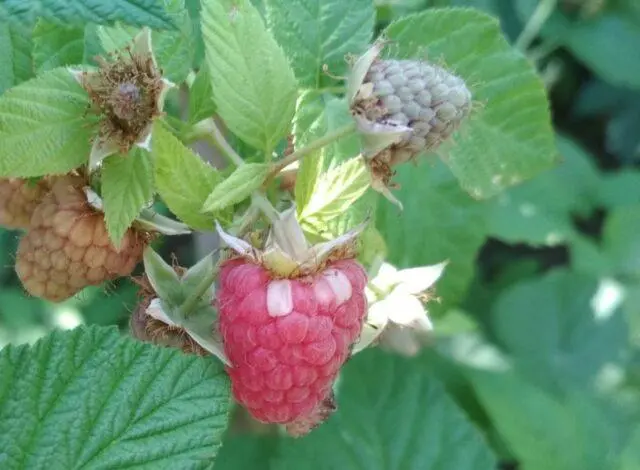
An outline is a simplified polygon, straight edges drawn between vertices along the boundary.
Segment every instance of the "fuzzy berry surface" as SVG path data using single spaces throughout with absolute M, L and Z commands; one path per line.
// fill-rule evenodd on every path
M 225 261 L 221 269 L 217 302 L 219 310 L 219 325 L 223 340 L 225 353 L 233 366 L 226 368 L 230 376 L 235 399 L 247 408 L 254 418 L 262 422 L 286 424 L 311 417 L 330 395 L 332 386 L 340 369 L 349 356 L 351 346 L 359 337 L 366 312 L 365 288 L 367 281 L 366 271 L 353 259 L 345 259 L 333 262 L 316 274 L 294 279 L 273 279 L 269 270 L 241 259 Z
M 396 146 L 392 163 L 402 163 L 421 152 L 435 148 L 448 139 L 470 113 L 472 105 L 472 96 L 463 79 L 450 73 L 441 67 L 426 62 L 411 60 L 379 60 L 372 65 L 365 79 L 373 85 L 373 94 L 378 101 L 375 105 L 365 110 L 365 114 L 370 121 L 391 122 L 411 128 L 412 132 L 409 138 Z
M 16 258 L 16 271 L 25 289 L 32 295 L 56 302 L 62 301 L 74 295 L 87 286 L 100 284 L 105 281 L 130 274 L 141 259 L 146 242 L 146 235 L 129 228 L 118 249 L 112 244 L 106 230 L 104 214 L 91 208 L 82 189 L 82 181 L 71 177 L 65 177 L 58 180 L 47 195 L 33 212 L 27 234 L 20 240 Z
M 31 217 L 35 209 L 49 189 L 47 180 L 42 180 L 35 184 L 31 184 L 26 180 L 15 178 L 0 179 L 0 225 L 13 229 L 28 229 Z

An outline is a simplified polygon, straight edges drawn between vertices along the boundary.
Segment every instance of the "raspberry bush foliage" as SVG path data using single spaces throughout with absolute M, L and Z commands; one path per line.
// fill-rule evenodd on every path
M 0 71 L 0 222 L 3 247 L 0 300 L 0 468 L 369 469 L 479 470 L 505 468 L 629 470 L 639 468 L 634 343 L 634 302 L 622 299 L 619 276 L 636 292 L 632 229 L 640 220 L 627 192 L 615 189 L 633 174 L 602 177 L 579 146 L 552 128 L 548 73 L 529 49 L 532 38 L 561 23 L 549 1 L 532 10 L 524 0 L 509 10 L 527 20 L 514 42 L 501 9 L 488 2 L 375 2 L 371 0 L 156 0 L 0 2 L 0 45 L 6 56 Z M 536 276 L 543 268 L 520 261 L 488 283 L 475 263 L 488 237 L 506 243 L 546 247 L 568 244 L 573 264 Z M 583 235 L 569 217 L 603 206 L 616 209 L 606 221 L 601 244 Z

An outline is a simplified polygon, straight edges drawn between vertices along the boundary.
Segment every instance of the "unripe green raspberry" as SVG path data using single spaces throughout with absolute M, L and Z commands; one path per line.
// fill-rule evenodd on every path
M 378 57 L 385 43 L 379 41 L 353 63 L 347 86 L 347 98 L 363 141 L 363 154 L 371 171 L 373 188 L 382 192 L 390 199 L 398 203 L 388 190 L 394 172 L 393 167 L 411 160 L 421 153 L 435 150 L 456 131 L 472 110 L 472 95 L 463 80 L 439 66 L 421 60 L 383 60 Z
M 359 104 L 365 117 L 371 121 L 382 123 L 391 123 L 410 128 L 411 132 L 403 139 L 394 145 L 389 163 L 393 165 L 406 162 L 421 152 L 435 149 L 453 133 L 470 113 L 472 101 L 470 92 L 461 78 L 451 74 L 442 68 L 422 61 L 406 60 L 381 60 L 373 63 L 365 78 L 365 83 L 371 83 L 373 87 L 371 96 Z

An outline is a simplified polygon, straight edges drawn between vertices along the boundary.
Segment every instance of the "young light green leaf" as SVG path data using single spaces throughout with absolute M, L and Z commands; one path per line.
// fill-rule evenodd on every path
M 33 32 L 33 59 L 35 68 L 40 72 L 53 69 L 64 66 L 81 64 L 85 63 L 85 28 L 81 26 L 75 27 L 67 27 L 44 21 L 39 20 L 36 25 Z
M 139 29 L 134 27 L 120 24 L 113 26 L 98 26 L 97 31 L 98 36 L 103 49 L 107 53 L 122 49 L 132 42 L 133 39 L 139 31 Z M 153 40 L 152 42 L 152 48 L 153 46 Z
M 215 361 L 186 355 L 179 351 L 141 343 L 122 336 L 116 328 L 84 327 L 70 331 L 53 333 L 31 347 L 7 347 L 0 352 L 0 445 L 3 450 L 3 468 L 48 468 L 52 469 L 145 467 L 150 468 L 194 468 L 195 462 L 211 461 L 218 452 L 227 423 L 230 405 L 229 383 L 221 365 Z M 21 432 L 16 432 L 15 419 L 19 419 Z
M 334 76 L 344 75 L 347 69 L 346 54 L 358 55 L 365 50 L 371 39 L 373 32 L 375 16 L 374 2 L 370 0 L 353 0 L 349 1 L 335 0 L 266 0 L 267 19 L 270 29 L 289 57 L 298 79 L 302 86 L 316 89 L 334 85 L 335 81 L 323 70 L 323 66 L 327 67 L 329 73 Z
M 202 5 L 202 28 L 206 54 L 206 62 L 211 78 L 213 96 L 220 115 L 231 131 L 244 141 L 266 154 L 270 154 L 277 144 L 289 131 L 295 108 L 297 86 L 293 72 L 283 52 L 266 28 L 259 13 L 249 0 L 205 0 Z
M 338 391 L 338 411 L 324 424 L 302 439 L 283 441 L 280 456 L 275 463 L 273 470 L 324 469 L 357 470 L 418 469 L 441 470 L 488 470 L 496 467 L 496 459 L 482 436 L 441 386 L 426 369 L 424 359 L 409 360 L 371 350 L 357 355 L 345 366 L 342 381 Z
M 313 193 L 305 206 L 299 210 L 299 219 L 301 223 L 308 221 L 313 224 L 320 221 L 327 222 L 345 213 L 363 195 L 370 185 L 370 179 L 369 172 L 362 158 L 357 156 L 333 168 L 319 176 L 315 183 Z
M 389 262 L 400 268 L 435 264 L 447 259 L 451 260 L 436 290 L 443 301 L 443 305 L 451 305 L 461 300 L 473 275 L 475 256 L 485 239 L 486 225 L 486 208 L 463 191 L 451 173 L 442 163 L 437 163 L 434 168 L 430 163 L 424 162 L 417 168 L 406 165 L 400 168 L 394 180 L 400 185 L 400 189 L 393 192 L 404 203 L 404 210 L 401 214 L 396 207 L 389 203 L 378 204 L 377 226 L 385 236 L 389 253 Z M 421 235 L 407 237 L 406 233 L 418 233 Z
M 297 148 L 301 148 L 313 141 L 353 121 L 346 101 L 329 94 L 325 93 L 319 95 L 314 92 L 307 92 L 299 97 L 293 128 Z M 300 164 L 300 168 L 297 175 L 295 188 L 296 202 L 299 210 L 306 206 L 314 191 L 316 182 L 320 175 L 350 158 L 358 155 L 360 146 L 357 136 L 353 135 L 344 138 L 324 147 L 314 154 L 303 159 Z
M 185 79 L 189 72 L 192 64 L 193 52 L 192 27 L 190 18 L 184 6 L 184 0 L 163 0 L 165 10 L 171 17 L 176 26 L 176 30 L 162 31 L 152 31 L 152 47 L 154 55 L 166 78 L 175 83 L 179 83 Z M 98 33 L 105 51 L 110 52 L 125 47 L 140 31 L 136 28 L 120 23 L 114 26 L 99 26 Z
M 201 209 L 205 201 L 222 179 L 221 175 L 216 170 L 187 148 L 158 121 L 154 126 L 152 137 L 152 153 L 155 160 L 155 176 L 158 192 L 171 211 L 179 218 L 193 228 L 204 230 L 212 230 L 216 215 L 202 213 Z
M 170 15 L 165 11 L 163 3 L 156 0 L 120 0 L 113 2 L 105 3 L 101 0 L 22 0 L 18 2 L 11 2 L 3 1 L 0 5 L 0 20 L 15 23 L 32 24 L 38 19 L 49 21 L 62 25 L 71 26 L 83 25 L 90 22 L 100 24 L 107 24 L 122 20 L 128 24 L 139 26 L 147 26 L 157 29 L 173 28 L 174 24 Z
M 307 92 L 300 97 L 294 123 L 294 132 L 297 148 L 301 148 L 310 142 L 351 122 L 352 120 L 346 101 L 325 93 L 319 95 L 314 92 Z M 324 147 L 314 154 L 307 156 L 301 161 L 296 180 L 295 194 L 299 215 L 314 197 L 317 203 L 318 182 L 323 178 L 326 183 L 331 181 L 322 175 L 333 171 L 349 159 L 359 155 L 360 144 L 357 135 L 350 135 Z M 366 217 L 374 213 L 377 202 L 377 195 L 372 192 L 358 195 L 352 204 L 341 213 L 329 218 L 315 217 L 308 217 L 302 222 L 307 235 L 317 237 L 318 241 L 331 239 L 341 235 L 364 221 Z M 353 183 L 364 183 L 364 173 Z M 356 170 L 363 170 L 356 163 L 352 161 Z M 327 198 L 324 202 L 331 202 Z M 326 187 L 320 191 L 326 191 Z
M 144 150 L 136 149 L 125 156 L 117 154 L 107 158 L 104 162 L 102 170 L 102 194 L 107 230 L 114 245 L 118 246 L 125 233 L 142 209 L 153 202 L 154 191 L 154 171 L 150 154 Z
M 261 187 L 265 181 L 271 170 L 271 165 L 267 164 L 256 164 L 246 164 L 239 167 L 228 177 L 222 182 L 216 186 L 205 202 L 202 208 L 203 212 L 214 212 L 222 210 L 230 206 L 240 202 L 249 197 L 253 192 Z
M 6 91 L 0 98 L 0 176 L 27 177 L 35 177 L 50 174 L 65 173 L 87 162 L 91 144 L 90 140 L 95 130 L 94 119 L 85 115 L 89 102 L 87 94 L 66 69 L 55 69 Z
M 197 74 L 194 81 L 189 90 L 189 122 L 193 124 L 205 119 L 210 118 L 215 114 L 215 104 L 212 98 L 211 80 L 208 72 L 206 68 L 202 68 Z
M 518 52 L 509 45 L 502 35 L 498 21 L 487 14 L 471 9 L 452 8 L 448 9 L 432 9 L 394 22 L 384 32 L 395 43 L 388 51 L 395 57 L 421 59 L 427 54 L 431 60 L 446 59 L 447 67 L 463 78 L 471 89 L 474 99 L 483 106 L 475 111 L 454 137 L 454 143 L 440 152 L 464 188 L 476 198 L 488 198 L 509 187 L 552 167 L 558 160 L 544 87 L 531 64 Z
M 27 28 L 18 25 L 6 23 L 0 23 L 0 50 L 4 51 L 3 66 L 0 71 L 0 95 L 7 89 L 32 77 L 34 74 L 31 55 L 32 44 L 31 43 L 31 31 Z

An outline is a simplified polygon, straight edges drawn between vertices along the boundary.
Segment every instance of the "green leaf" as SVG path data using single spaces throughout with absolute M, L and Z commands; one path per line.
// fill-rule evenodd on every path
M 3 469 L 24 468 L 59 470 L 74 468 L 200 468 L 216 456 L 227 424 L 230 400 L 228 379 L 217 361 L 185 355 L 179 351 L 154 346 L 123 337 L 115 328 L 90 327 L 66 332 L 55 332 L 31 347 L 9 347 L 0 351 L 0 447 L 3 451 Z
M 289 131 L 295 108 L 297 86 L 293 72 L 283 52 L 266 28 L 259 13 L 248 0 L 205 0 L 202 6 L 202 26 L 206 55 L 206 64 L 210 73 L 214 100 L 220 115 L 231 131 L 248 144 L 269 155 L 278 143 Z
M 351 122 L 352 118 L 345 100 L 326 93 L 318 94 L 314 92 L 307 92 L 301 96 L 298 102 L 294 123 L 294 132 L 296 148 L 301 148 L 313 141 Z M 334 142 L 315 153 L 306 157 L 301 161 L 296 180 L 295 192 L 297 205 L 300 210 L 305 207 L 313 194 L 316 182 L 322 173 L 359 154 L 360 145 L 357 136 L 353 135 Z
M 612 2 L 611 6 L 588 20 L 573 19 L 564 14 L 558 9 L 551 15 L 541 30 L 541 35 L 570 50 L 576 58 L 605 80 L 613 84 L 640 88 L 640 53 L 634 45 L 640 41 L 640 25 L 638 17 L 634 18 L 629 14 L 629 9 L 621 6 L 621 2 Z M 538 4 L 538 0 L 516 0 L 515 5 L 519 17 L 525 21 L 529 18 Z
M 213 117 L 215 113 L 215 105 L 212 98 L 211 80 L 207 69 L 203 67 L 197 74 L 194 81 L 189 90 L 189 122 L 193 124 L 205 119 Z
M 424 361 L 417 359 L 409 360 L 384 354 L 378 351 L 367 351 L 357 355 L 345 366 L 338 394 L 339 409 L 328 421 L 304 438 L 283 441 L 281 455 L 273 470 L 305 469 L 340 470 L 426 469 L 433 470 L 488 470 L 496 467 L 495 458 L 480 433 L 446 393 L 443 388 L 425 369 Z
M 640 230 L 640 204 L 635 204 L 621 207 L 610 212 L 607 217 L 602 238 L 603 240 L 603 250 L 614 269 L 616 274 L 622 276 L 628 280 L 640 281 L 640 239 L 636 236 Z
M 573 215 L 578 214 L 588 214 L 597 204 L 597 193 L 600 185 L 599 176 L 590 156 L 576 144 L 564 137 L 558 137 L 558 147 L 563 158 L 562 163 L 551 171 L 547 172 L 532 180 L 510 189 L 497 196 L 490 205 L 489 228 L 490 235 L 510 243 L 526 243 L 532 245 L 547 245 L 551 246 L 565 243 L 574 236 Z
M 153 203 L 154 189 L 154 170 L 150 154 L 142 149 L 137 149 L 127 155 L 113 155 L 105 160 L 102 170 L 101 187 L 107 230 L 111 239 L 115 246 L 119 245 L 124 235 L 143 208 Z
M 367 216 L 375 212 L 377 196 L 374 192 L 365 193 L 369 183 L 368 173 L 355 157 L 359 154 L 360 144 L 357 135 L 349 135 L 333 143 L 306 157 L 301 161 L 296 180 L 295 195 L 299 215 L 305 213 L 303 227 L 309 236 L 322 240 L 328 240 L 341 235 L 363 221 Z M 294 123 L 294 133 L 297 149 L 317 139 L 353 121 L 346 102 L 327 93 L 306 92 L 299 100 Z M 346 180 L 332 182 L 331 178 L 346 170 Z M 339 166 L 350 160 L 351 163 L 340 170 Z M 350 199 L 353 204 L 344 204 Z M 307 209 L 310 203 L 314 207 Z
M 508 187 L 535 176 L 552 166 L 558 160 L 544 88 L 532 65 L 503 38 L 498 21 L 485 13 L 470 9 L 451 8 L 447 9 L 431 9 L 395 22 L 386 29 L 386 35 L 396 44 L 390 48 L 394 56 L 420 58 L 426 54 L 434 61 L 443 58 L 449 68 L 466 81 L 476 101 L 482 104 L 463 125 L 461 129 L 454 137 L 454 143 L 439 152 L 465 189 L 476 198 L 488 198 Z
M 268 24 L 276 39 L 284 49 L 291 62 L 299 82 L 303 86 L 315 89 L 335 85 L 335 81 L 323 71 L 323 66 L 327 67 L 329 73 L 334 76 L 345 75 L 347 67 L 346 54 L 358 55 L 365 51 L 372 37 L 375 15 L 374 6 L 372 0 L 299 0 L 295 1 L 281 0 L 267 0 L 266 4 Z
M 35 177 L 50 174 L 65 173 L 87 162 L 91 146 L 91 137 L 95 129 L 92 118 L 84 116 L 89 103 L 87 94 L 66 69 L 55 69 L 6 91 L 0 98 L 0 176 L 27 177 Z
M 145 249 L 144 256 L 144 264 L 145 272 L 153 289 L 159 298 L 169 303 L 173 306 L 179 306 L 183 300 L 183 295 L 181 281 L 174 268 L 167 263 L 150 245 Z
M 403 203 L 405 211 L 401 212 L 389 202 L 380 203 L 378 207 L 377 227 L 384 234 L 389 254 L 389 261 L 399 268 L 404 268 L 436 264 L 446 260 L 450 260 L 443 276 L 436 286 L 437 292 L 446 306 L 459 301 L 465 292 L 474 272 L 474 258 L 485 239 L 486 225 L 486 209 L 484 204 L 474 200 L 462 190 L 450 171 L 440 162 L 434 167 L 428 163 L 423 163 L 419 167 L 403 166 L 394 179 L 402 189 L 393 192 Z M 406 234 L 417 234 L 410 237 Z
M 33 32 L 33 56 L 34 64 L 38 72 L 49 70 L 64 66 L 81 64 L 85 63 L 85 28 L 80 26 L 76 27 L 66 27 L 44 21 L 38 21 Z
M 370 178 L 368 170 L 362 158 L 355 157 L 321 175 L 316 181 L 313 193 L 306 206 L 299 211 L 300 220 L 306 220 L 311 223 L 326 222 L 343 214 L 363 195 L 370 185 Z
M 621 459 L 622 463 L 620 470 L 634 470 L 640 467 L 640 426 L 637 426 L 630 439 L 624 451 Z
M 517 283 L 504 291 L 493 308 L 492 317 L 493 328 L 498 342 L 524 366 L 530 374 L 534 374 L 543 380 L 547 378 L 570 379 L 584 384 L 595 378 L 603 368 L 612 364 L 621 364 L 626 347 L 627 327 L 618 303 L 609 298 L 606 304 L 597 303 L 598 283 L 590 277 L 571 273 L 565 270 L 556 270 L 542 277 Z
M 246 164 L 239 167 L 221 183 L 215 187 L 203 205 L 202 210 L 206 212 L 214 212 L 219 211 L 242 201 L 251 195 L 255 190 L 260 188 L 264 183 L 271 170 L 271 164 L 262 164 L 255 163 L 251 164 Z
M 213 470 L 271 470 L 270 462 L 273 458 L 278 447 L 278 438 L 273 436 L 247 435 L 227 435 L 224 440 L 222 448 L 217 456 Z
M 164 9 L 162 3 L 155 0 L 119 0 L 115 2 L 105 3 L 101 0 L 22 0 L 18 2 L 12 1 L 3 1 L 0 5 L 0 20 L 16 23 L 33 24 L 38 18 L 67 26 L 76 26 L 88 23 L 107 24 L 117 21 L 122 21 L 132 25 L 141 26 L 147 26 L 158 29 L 174 28 L 171 16 Z
M 616 469 L 620 444 L 617 434 L 618 420 L 601 408 L 584 390 L 568 389 L 556 396 L 538 387 L 512 372 L 496 373 L 473 371 L 469 374 L 479 398 L 496 427 L 524 469 L 565 470 L 591 470 Z
M 598 190 L 600 203 L 606 208 L 611 209 L 622 206 L 637 204 L 640 199 L 640 171 L 631 169 L 626 169 L 616 172 L 608 172 L 602 175 Z
M 3 66 L 0 70 L 0 95 L 7 89 L 30 78 L 34 75 L 33 66 L 31 60 L 31 31 L 27 28 L 17 25 L 6 23 L 0 23 L 0 49 L 4 53 Z
M 161 0 L 165 10 L 170 16 L 173 22 L 177 26 L 176 30 L 164 31 L 152 31 L 152 49 L 157 61 L 163 72 L 163 76 L 175 83 L 183 81 L 191 70 L 193 55 L 192 25 L 183 0 Z M 139 33 L 139 29 L 121 24 L 113 26 L 99 26 L 98 33 L 102 44 L 105 51 L 110 52 L 124 47 Z
M 222 177 L 215 169 L 186 147 L 160 123 L 155 123 L 152 137 L 152 153 L 155 160 L 155 174 L 157 189 L 160 195 L 171 211 L 179 218 L 193 228 L 204 230 L 212 230 L 216 215 L 202 213 L 201 208 L 214 189 L 221 181 Z

